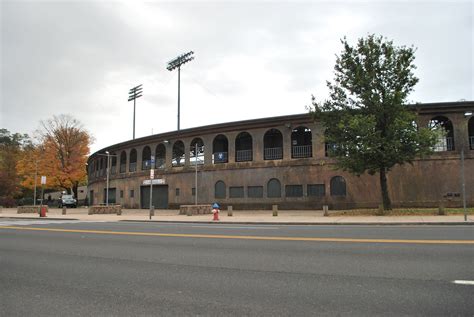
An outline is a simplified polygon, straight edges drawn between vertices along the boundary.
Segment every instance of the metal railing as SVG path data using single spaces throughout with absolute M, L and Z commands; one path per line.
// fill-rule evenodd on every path
M 193 166 L 197 164 L 198 165 L 203 165 L 204 163 L 204 153 L 198 153 L 197 158 L 191 151 L 190 156 L 190 165 Z
M 172 159 L 172 165 L 173 167 L 177 167 L 184 166 L 185 162 L 185 155 L 183 154 L 182 156 L 178 157 Z
M 125 173 L 126 171 L 126 164 L 120 164 L 120 168 L 119 172 L 121 173 Z
M 129 172 L 135 172 L 137 169 L 137 164 L 135 161 L 134 163 L 130 163 L 129 166 Z
M 148 170 L 152 168 L 151 160 L 146 160 L 142 161 L 142 170 Z
M 335 144 L 331 143 L 325 143 L 325 156 L 328 157 L 330 156 L 331 151 L 335 149 Z
M 236 162 L 251 161 L 252 161 L 253 157 L 253 151 L 251 150 L 240 150 L 236 151 Z
M 312 157 L 312 145 L 303 145 L 299 146 L 292 146 L 292 158 L 307 158 Z
M 283 149 L 282 147 L 279 147 L 275 148 L 265 148 L 264 151 L 264 159 L 267 160 L 271 160 L 282 159 L 283 157 Z
M 452 137 L 445 137 L 438 139 L 438 140 L 436 144 L 433 148 L 434 153 L 435 152 L 452 151 L 454 150 L 454 141 Z
M 166 166 L 166 160 L 163 158 L 158 158 L 157 160 L 156 158 L 155 167 L 157 169 L 164 169 Z

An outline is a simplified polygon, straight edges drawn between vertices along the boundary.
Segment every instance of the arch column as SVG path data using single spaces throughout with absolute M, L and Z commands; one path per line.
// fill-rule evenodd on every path
M 453 128 L 454 139 L 455 149 L 456 152 L 461 152 L 462 148 L 465 152 L 469 150 L 469 141 L 468 124 L 469 118 L 465 117 L 463 113 L 457 113 L 452 115 L 451 120 L 452 120 Z
M 325 156 L 325 140 L 324 133 L 325 129 L 323 125 L 320 123 L 316 123 L 318 124 L 314 124 L 310 125 L 312 136 L 313 157 L 316 158 L 324 158 Z
M 166 170 L 170 170 L 172 167 L 172 146 L 173 142 L 169 140 L 168 141 L 163 143 L 164 145 L 166 150 L 165 161 L 165 168 Z
M 264 160 L 264 135 L 266 130 L 260 129 L 253 132 L 248 132 L 252 137 L 252 142 L 253 160 L 256 162 L 260 162 Z
M 186 167 L 190 166 L 190 149 L 191 149 L 190 145 L 191 139 L 183 139 L 181 140 L 184 144 L 184 149 L 185 159 L 184 166 Z
M 213 140 L 213 136 L 211 136 L 207 135 L 200 138 L 203 140 L 204 146 L 204 157 L 205 163 L 204 161 L 204 166 L 211 166 L 212 164 L 212 154 L 213 148 L 212 150 Z
M 235 157 L 235 144 L 237 133 L 229 133 L 224 135 L 227 137 L 228 145 L 228 163 L 234 163 L 236 162 Z
M 291 140 L 291 134 L 293 127 L 282 126 L 284 127 L 279 127 L 280 132 L 282 132 L 283 143 L 282 148 L 283 146 L 283 160 L 290 160 L 291 158 L 292 147 Z

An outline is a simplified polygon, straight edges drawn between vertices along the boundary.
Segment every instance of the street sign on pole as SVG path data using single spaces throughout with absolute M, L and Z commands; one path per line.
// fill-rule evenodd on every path
M 44 185 L 46 184 L 46 176 L 41 176 L 41 184 Z
M 152 168 L 150 171 L 150 216 L 150 220 L 154 213 L 154 208 L 152 204 L 153 186 L 154 173 L 154 169 Z

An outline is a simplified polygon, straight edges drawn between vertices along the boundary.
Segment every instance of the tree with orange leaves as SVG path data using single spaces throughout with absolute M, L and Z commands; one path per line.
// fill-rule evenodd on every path
M 22 185 L 31 188 L 34 184 L 35 170 L 37 174 L 46 176 L 47 181 L 46 188 L 61 188 L 69 193 L 73 192 L 77 198 L 77 189 L 79 185 L 86 183 L 87 179 L 86 166 L 87 157 L 92 139 L 88 132 L 83 128 L 79 121 L 68 115 L 59 115 L 41 123 L 41 128 L 39 131 L 39 136 L 40 144 L 25 152 L 17 165 L 18 173 L 23 176 L 23 180 Z

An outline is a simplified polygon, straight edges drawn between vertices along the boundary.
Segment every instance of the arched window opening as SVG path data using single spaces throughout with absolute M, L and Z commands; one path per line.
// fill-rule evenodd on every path
M 129 171 L 130 172 L 135 172 L 137 169 L 137 153 L 136 149 L 132 149 L 130 153 Z
M 332 178 L 330 182 L 330 192 L 331 196 L 346 196 L 346 184 L 345 179 L 341 176 L 336 176 Z
M 90 178 L 91 178 L 95 177 L 95 173 L 94 175 L 95 169 L 95 163 L 96 165 L 95 161 L 91 161 L 89 165 L 88 166 L 88 174 Z
M 110 171 L 111 174 L 116 174 L 117 168 L 117 155 L 115 153 L 111 153 L 110 158 L 110 162 L 111 166 Z
M 283 158 L 283 139 L 282 135 L 280 131 L 276 129 L 270 129 L 265 133 L 264 138 L 264 160 L 274 160 Z
M 160 144 L 156 147 L 155 154 L 155 168 L 160 169 L 164 169 L 166 165 L 166 148 L 164 144 Z
M 172 159 L 172 166 L 175 167 L 183 166 L 185 161 L 185 156 L 184 143 L 181 141 L 176 141 L 173 146 Z
M 204 164 L 204 143 L 202 139 L 200 138 L 196 138 L 191 141 L 190 148 L 190 164 L 194 166 L 195 165 Z
M 100 172 L 99 170 L 100 176 L 104 176 L 105 175 L 106 165 L 106 158 L 104 157 L 103 156 L 100 160 Z
M 222 181 L 217 181 L 215 184 L 215 198 L 226 198 L 226 186 L 224 182 Z
M 443 116 L 437 116 L 430 120 L 429 124 L 429 128 L 437 132 L 438 136 L 437 142 L 432 151 L 438 152 L 447 151 L 453 151 L 455 148 L 454 143 L 454 139 L 453 126 L 451 121 L 447 118 Z
M 97 159 L 96 159 L 94 164 L 95 168 L 95 177 L 99 177 L 99 172 L 100 162 L 100 158 L 99 158 Z
M 221 134 L 214 138 L 213 145 L 213 164 L 223 163 L 227 163 L 228 161 L 228 142 L 227 137 Z
M 473 150 L 474 150 L 474 117 L 471 117 L 468 122 L 468 131 L 469 139 L 470 149 Z
M 150 169 L 155 167 L 153 166 L 152 168 L 151 156 L 151 150 L 149 146 L 145 146 L 143 149 L 142 154 L 142 170 L 148 170 Z
M 267 197 L 270 198 L 280 198 L 281 196 L 281 184 L 279 180 L 277 179 L 270 179 L 267 184 Z
M 312 157 L 312 134 L 310 129 L 303 126 L 295 128 L 292 132 L 291 136 L 292 146 L 292 158 L 307 158 Z
M 119 172 L 121 173 L 125 173 L 126 171 L 126 152 L 124 151 L 122 151 L 120 157 L 120 168 Z
M 245 132 L 242 132 L 236 137 L 235 142 L 235 156 L 236 162 L 252 161 L 253 159 L 253 150 L 252 137 L 249 133 Z

